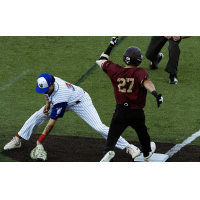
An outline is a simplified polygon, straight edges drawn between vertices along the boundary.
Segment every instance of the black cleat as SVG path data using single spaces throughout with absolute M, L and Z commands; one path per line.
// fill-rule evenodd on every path
M 169 79 L 169 84 L 177 84 L 178 82 L 177 75 L 175 74 L 170 74 Z
M 164 58 L 164 55 L 161 53 L 159 53 L 157 57 L 155 62 L 153 62 L 155 63 L 151 62 L 150 66 L 149 66 L 151 70 L 154 70 L 158 69 L 158 65 L 160 61 Z

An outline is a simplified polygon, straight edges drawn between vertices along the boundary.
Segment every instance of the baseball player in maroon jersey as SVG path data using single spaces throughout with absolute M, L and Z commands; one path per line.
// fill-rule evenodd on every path
M 114 148 L 117 141 L 120 136 L 129 125 L 135 130 L 137 134 L 143 150 L 144 161 L 148 162 L 150 158 L 155 151 L 156 150 L 156 146 L 154 142 L 151 142 L 145 123 L 145 115 L 143 109 L 145 107 L 146 101 L 147 90 L 156 97 L 158 108 L 163 101 L 162 95 L 157 93 L 153 84 L 149 79 L 148 74 L 146 70 L 142 68 L 138 68 L 141 62 L 143 57 L 139 48 L 135 47 L 129 47 L 124 53 L 123 60 L 127 66 L 123 67 L 108 60 L 113 47 L 114 47 L 118 40 L 118 37 L 112 37 L 108 48 L 107 49 L 96 62 L 109 77 L 111 80 L 114 90 L 115 98 L 117 103 L 115 112 L 112 119 L 107 140 L 105 145 L 104 152 L 104 156 L 100 162 L 108 162 L 112 161 L 115 155 Z

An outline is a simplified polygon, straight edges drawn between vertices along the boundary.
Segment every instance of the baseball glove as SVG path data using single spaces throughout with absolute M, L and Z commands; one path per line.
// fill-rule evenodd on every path
M 44 148 L 42 144 L 39 144 L 31 151 L 30 156 L 33 160 L 43 160 L 43 161 L 47 160 L 47 153 L 44 149 Z

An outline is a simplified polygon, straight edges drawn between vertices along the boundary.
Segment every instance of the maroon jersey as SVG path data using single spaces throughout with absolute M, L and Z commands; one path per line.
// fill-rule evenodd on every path
M 125 102 L 129 102 L 131 106 L 131 109 L 141 109 L 145 107 L 146 101 L 147 90 L 143 86 L 143 81 L 146 79 L 150 79 L 146 70 L 142 68 L 124 68 L 119 65 L 115 64 L 114 63 L 110 61 L 106 61 L 103 66 L 102 68 L 105 73 L 109 76 L 112 82 L 113 88 L 114 86 L 114 91 L 115 97 L 117 104 L 121 104 Z

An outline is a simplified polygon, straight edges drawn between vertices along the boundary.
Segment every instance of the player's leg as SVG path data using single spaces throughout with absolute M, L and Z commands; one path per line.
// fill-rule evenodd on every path
M 113 115 L 107 140 L 105 145 L 104 154 L 107 154 L 107 152 L 112 151 L 118 139 L 127 127 L 130 125 L 129 120 L 129 115 L 130 115 L 130 121 L 132 120 L 132 116 L 130 114 L 132 111 L 133 110 L 128 109 L 122 105 L 117 105 L 116 108 L 115 112 Z M 127 149 L 127 153 L 129 153 L 132 157 L 134 159 L 138 156 L 140 155 L 140 149 L 133 145 L 132 145 L 128 148 Z
M 34 128 L 40 125 L 46 121 L 50 119 L 50 117 L 45 115 L 43 112 L 44 107 L 42 107 L 39 111 L 35 112 L 25 123 L 21 129 L 18 133 L 18 135 L 14 137 L 11 141 L 4 146 L 4 150 L 14 149 L 16 148 L 20 148 L 21 146 L 21 138 L 26 139 L 24 140 L 29 140 L 30 137 L 32 133 Z
M 113 114 L 113 119 L 112 119 L 108 135 L 107 139 L 105 144 L 103 153 L 104 155 L 100 162 L 112 162 L 115 155 L 114 148 L 115 147 L 117 142 L 121 135 L 127 127 L 128 125 L 122 122 L 115 119 L 116 111 L 114 115 Z
M 40 110 L 35 112 L 25 123 L 21 129 L 18 133 L 18 135 L 20 135 L 23 139 L 28 140 L 29 140 L 30 137 L 32 133 L 34 128 L 39 126 L 50 119 L 50 118 L 49 114 L 48 116 L 43 113 L 43 111 L 44 107 L 43 106 Z M 50 114 L 51 110 L 51 108 L 49 112 Z
M 180 49 L 179 45 L 180 41 L 175 41 L 172 39 L 170 39 L 169 42 L 168 51 L 169 49 L 169 58 L 165 71 L 169 73 L 170 74 L 169 81 L 170 84 L 176 84 L 178 83 L 177 76 L 178 66 L 180 53 Z
M 103 124 L 96 110 L 88 93 L 85 93 L 85 96 L 80 103 L 74 106 L 69 107 L 69 110 L 73 111 L 94 129 L 98 132 L 99 132 L 106 140 L 108 135 L 109 129 L 110 128 Z M 117 142 L 116 147 L 120 149 L 125 149 L 125 148 L 130 146 L 130 145 L 124 138 L 120 137 Z
M 115 115 L 114 113 L 113 118 L 111 122 L 109 131 L 106 143 L 105 142 L 104 154 L 105 154 L 109 151 L 115 150 L 114 149 L 114 148 L 117 142 L 121 135 L 128 126 L 127 124 L 122 122 L 122 121 L 116 119 L 115 117 L 117 114 L 117 112 L 115 112 Z
M 160 53 L 160 51 L 163 47 L 167 41 L 167 39 L 163 36 L 153 36 L 151 39 L 151 40 L 148 47 L 145 56 L 146 54 L 147 60 L 148 58 L 151 62 L 150 67 L 150 69 L 158 69 L 158 65 L 159 63 L 162 59 L 164 57 L 163 54 Z
M 149 155 L 149 152 L 151 152 L 151 148 L 150 143 L 151 143 L 149 134 L 148 134 L 146 125 L 145 124 L 145 116 L 143 110 L 139 110 L 137 111 L 133 111 L 132 116 L 132 122 L 130 123 L 132 128 L 135 129 L 136 132 L 138 136 L 140 143 L 141 144 L 144 156 L 145 157 Z
M 114 157 L 109 157 L 110 153 L 114 152 L 114 147 L 117 141 L 120 136 L 129 125 L 129 121 L 128 117 L 130 112 L 131 114 L 131 110 L 124 109 L 123 105 L 117 105 L 115 112 L 113 116 L 107 140 L 105 144 L 104 152 L 104 156 L 102 160 L 100 161 L 102 162 L 111 161 L 109 160 L 110 158 L 112 159 Z M 134 159 L 138 156 L 140 155 L 140 150 L 136 147 L 135 146 L 130 150 L 131 149 L 127 150 L 131 152 L 128 153 L 131 154 L 132 158 Z M 109 159 L 107 159 L 108 157 Z

